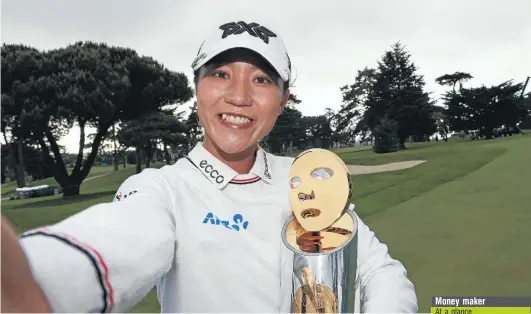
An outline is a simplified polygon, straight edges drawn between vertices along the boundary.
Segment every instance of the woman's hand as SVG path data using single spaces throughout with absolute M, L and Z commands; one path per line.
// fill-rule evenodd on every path
M 19 312 L 34 313 L 40 313 L 51 312 L 51 308 L 43 292 L 33 277 L 29 263 L 18 241 L 18 237 L 14 228 L 2 214 L 1 221 L 1 267 L 2 271 L 1 282 L 1 312 L 6 312 L 15 313 Z
M 297 244 L 302 251 L 309 253 L 314 253 L 316 252 L 316 248 L 321 246 L 322 244 L 320 240 L 324 238 L 321 236 L 313 235 L 312 232 L 305 232 L 297 238 Z

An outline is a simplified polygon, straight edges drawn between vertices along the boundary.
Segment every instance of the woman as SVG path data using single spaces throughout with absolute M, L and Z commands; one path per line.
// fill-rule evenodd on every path
M 291 69 L 290 60 L 280 37 L 267 28 L 256 23 L 237 22 L 222 25 L 202 44 L 192 65 L 194 71 L 199 118 L 205 130 L 204 141 L 196 146 L 188 156 L 158 170 L 148 169 L 127 179 L 120 187 L 113 202 L 93 206 L 55 225 L 25 233 L 20 241 L 30 267 L 13 237 L 4 240 L 12 247 L 2 253 L 3 272 L 19 273 L 24 282 L 2 277 L 2 297 L 14 308 L 25 310 L 38 309 L 71 312 L 126 312 L 141 300 L 156 285 L 162 312 L 288 312 L 293 258 L 280 239 L 282 225 L 290 216 L 288 175 L 292 158 L 274 156 L 261 149 L 258 144 L 272 129 L 288 100 Z M 351 283 L 357 287 L 360 311 L 417 312 L 417 301 L 412 283 L 408 280 L 402 264 L 389 256 L 386 249 L 360 219 L 358 233 L 358 277 Z M 33 295 L 33 305 L 23 304 L 26 295 Z M 39 298 L 41 287 L 46 297 Z

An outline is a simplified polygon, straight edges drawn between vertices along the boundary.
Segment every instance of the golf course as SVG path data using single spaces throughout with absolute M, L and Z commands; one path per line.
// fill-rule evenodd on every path
M 353 192 L 352 201 L 356 206 L 356 211 L 382 242 L 388 245 L 390 255 L 403 262 L 417 291 L 420 312 L 430 312 L 431 297 L 436 295 L 531 296 L 531 130 L 527 130 L 524 135 L 476 141 L 451 139 L 447 142 L 408 143 L 405 150 L 387 154 L 376 154 L 368 147 L 345 148 L 334 150 L 348 165 L 371 166 L 407 161 L 424 161 L 406 169 L 352 175 Z M 134 174 L 136 168 L 132 165 L 114 172 L 112 167 L 94 167 L 89 177 L 81 186 L 81 195 L 70 198 L 55 196 L 25 200 L 2 200 L 2 211 L 13 223 L 19 232 L 56 222 L 94 204 L 111 201 L 119 185 L 129 176 Z M 154 290 L 145 300 L 134 308 L 133 312 L 154 313 L 160 311 Z M 2 198 L 13 195 L 15 187 L 14 182 L 2 186 Z M 55 184 L 54 179 L 32 182 L 32 185 Z

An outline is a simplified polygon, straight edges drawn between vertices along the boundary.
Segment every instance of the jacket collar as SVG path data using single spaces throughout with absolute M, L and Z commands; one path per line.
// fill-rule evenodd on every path
M 260 147 L 256 150 L 256 157 L 255 162 L 250 172 L 251 173 L 258 176 L 263 180 L 268 183 L 273 183 L 272 167 L 269 162 L 268 158 L 271 159 L 271 155 L 264 150 Z
M 204 148 L 203 143 L 197 143 L 195 147 L 190 152 L 186 158 L 213 184 L 219 189 L 223 189 L 228 184 L 236 177 L 240 176 L 237 172 L 214 156 Z M 249 173 L 259 177 L 267 183 L 272 183 L 273 177 L 271 167 L 268 160 L 272 156 L 259 147 L 256 152 L 256 159 L 254 164 Z M 243 176 L 249 176 L 244 174 Z

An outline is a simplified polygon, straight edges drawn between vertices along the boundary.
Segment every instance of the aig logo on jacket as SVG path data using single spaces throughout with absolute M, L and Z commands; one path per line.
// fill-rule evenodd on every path
M 232 222 L 231 222 L 227 220 L 223 220 L 219 219 L 217 215 L 215 215 L 211 212 L 206 215 L 206 216 L 203 221 L 203 224 L 208 224 L 224 226 L 225 228 L 237 231 L 243 230 L 247 229 L 249 223 L 248 221 L 244 221 L 243 216 L 240 214 L 235 214 L 233 217 Z
M 206 160 L 202 160 L 199 164 L 200 169 L 201 169 L 208 175 L 212 178 L 219 184 L 223 183 L 224 182 L 224 178 L 218 171 L 214 169 L 212 165 L 208 164 Z

